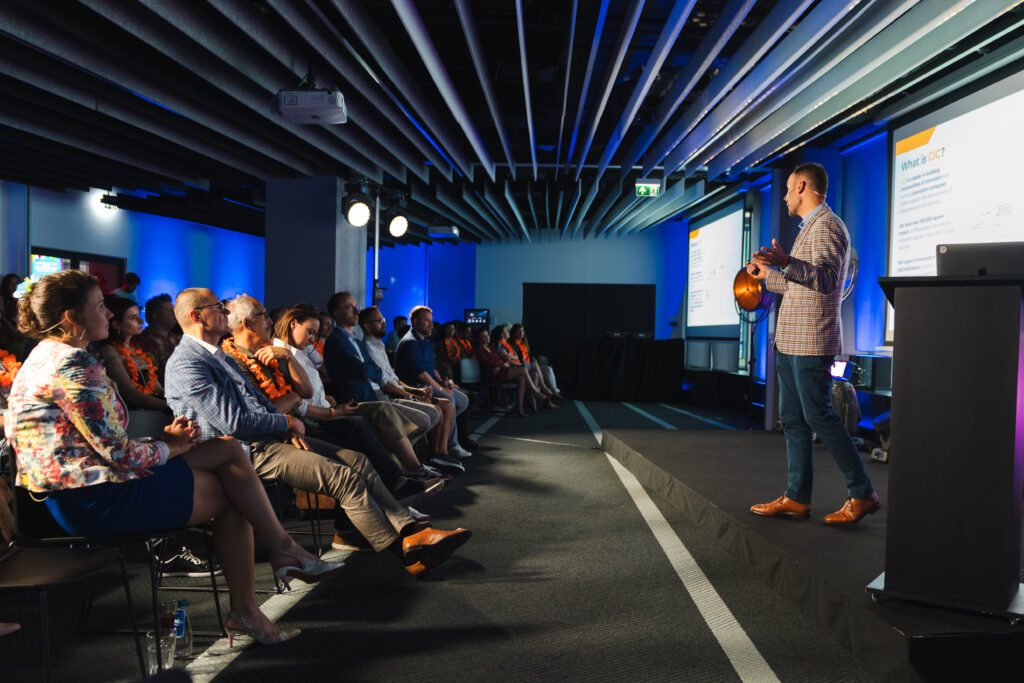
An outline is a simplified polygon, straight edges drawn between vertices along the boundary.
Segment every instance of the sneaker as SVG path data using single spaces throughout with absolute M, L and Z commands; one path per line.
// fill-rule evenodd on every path
M 420 468 L 414 472 L 408 472 L 403 475 L 407 478 L 422 481 L 434 479 L 443 479 L 446 483 L 452 479 L 452 476 L 441 472 L 433 467 L 421 464 Z
M 210 573 L 210 567 L 208 562 L 195 556 L 189 548 L 183 546 L 180 552 L 160 564 L 160 571 L 163 577 L 167 578 L 182 577 L 197 578 L 208 577 Z M 222 571 L 219 565 L 214 564 L 214 575 L 221 575 Z
M 429 523 L 432 519 L 431 515 L 420 512 L 414 508 L 408 506 L 408 512 L 416 522 L 421 523 Z
M 421 481 L 403 477 L 391 494 L 401 503 L 407 506 L 415 503 L 425 498 L 439 493 L 446 483 L 442 480 L 436 479 Z
M 332 548 L 338 550 L 347 550 L 355 552 L 373 552 L 373 547 L 361 533 L 355 530 L 344 532 L 335 531 Z
M 471 451 L 479 449 L 480 447 L 479 443 L 470 437 L 467 436 L 459 439 L 459 444 L 464 448 Z
M 449 446 L 449 454 L 456 456 L 461 459 L 472 457 L 472 453 L 461 446 L 461 445 Z
M 444 473 L 456 476 L 465 473 L 465 468 L 454 456 L 435 454 L 429 462 L 431 466 Z

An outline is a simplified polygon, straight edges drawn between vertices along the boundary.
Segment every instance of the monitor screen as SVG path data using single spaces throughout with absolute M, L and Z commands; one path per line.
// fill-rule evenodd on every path
M 464 321 L 469 324 L 474 325 L 489 325 L 489 309 L 465 309 Z
M 743 204 L 738 203 L 693 223 L 689 235 L 686 303 L 687 307 L 685 332 L 687 338 L 724 339 L 739 339 L 740 327 L 733 294 L 733 280 L 744 263 L 742 251 L 743 233 Z
M 889 277 L 937 275 L 936 251 L 937 245 L 1024 241 L 1024 208 L 1021 204 L 1017 161 L 1024 153 L 1024 136 L 1019 135 L 1019 113 L 1024 107 L 1024 71 L 976 92 L 894 131 L 892 138 L 888 273 Z M 887 307 L 886 341 L 893 341 L 894 311 Z

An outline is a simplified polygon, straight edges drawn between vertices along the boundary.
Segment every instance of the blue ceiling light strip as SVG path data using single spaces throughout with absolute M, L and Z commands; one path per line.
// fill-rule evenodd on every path
M 570 164 L 574 154 L 579 130 L 596 59 L 607 15 L 609 0 L 603 0 L 598 13 L 592 43 L 585 73 L 583 85 L 579 97 L 576 116 L 574 121 L 572 134 L 566 158 L 566 168 Z
M 554 176 L 557 181 L 559 175 L 563 133 L 567 103 L 569 85 L 574 45 L 575 30 L 578 5 L 578 0 L 573 0 L 573 4 L 572 17 L 570 26 L 569 47 L 567 56 L 562 108 L 559 126 Z
M 887 136 L 888 131 L 884 130 L 851 145 L 840 149 L 839 154 L 841 155 L 845 155 L 864 146 L 872 143 L 879 139 Z

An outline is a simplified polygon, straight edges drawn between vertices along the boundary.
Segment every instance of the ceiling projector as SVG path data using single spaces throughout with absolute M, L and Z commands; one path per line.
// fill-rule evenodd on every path
M 347 120 L 347 112 L 342 94 L 338 91 L 315 89 L 279 90 L 276 99 L 276 106 L 279 113 L 288 121 L 299 124 L 344 124 Z

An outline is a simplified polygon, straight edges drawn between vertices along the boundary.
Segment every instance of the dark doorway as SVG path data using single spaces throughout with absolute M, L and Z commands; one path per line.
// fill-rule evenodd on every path
M 600 340 L 608 336 L 654 336 L 656 285 L 586 284 L 523 283 L 523 320 L 532 349 L 538 354 L 547 356 L 558 374 L 570 374 L 575 366 L 577 352 L 580 344 Z

